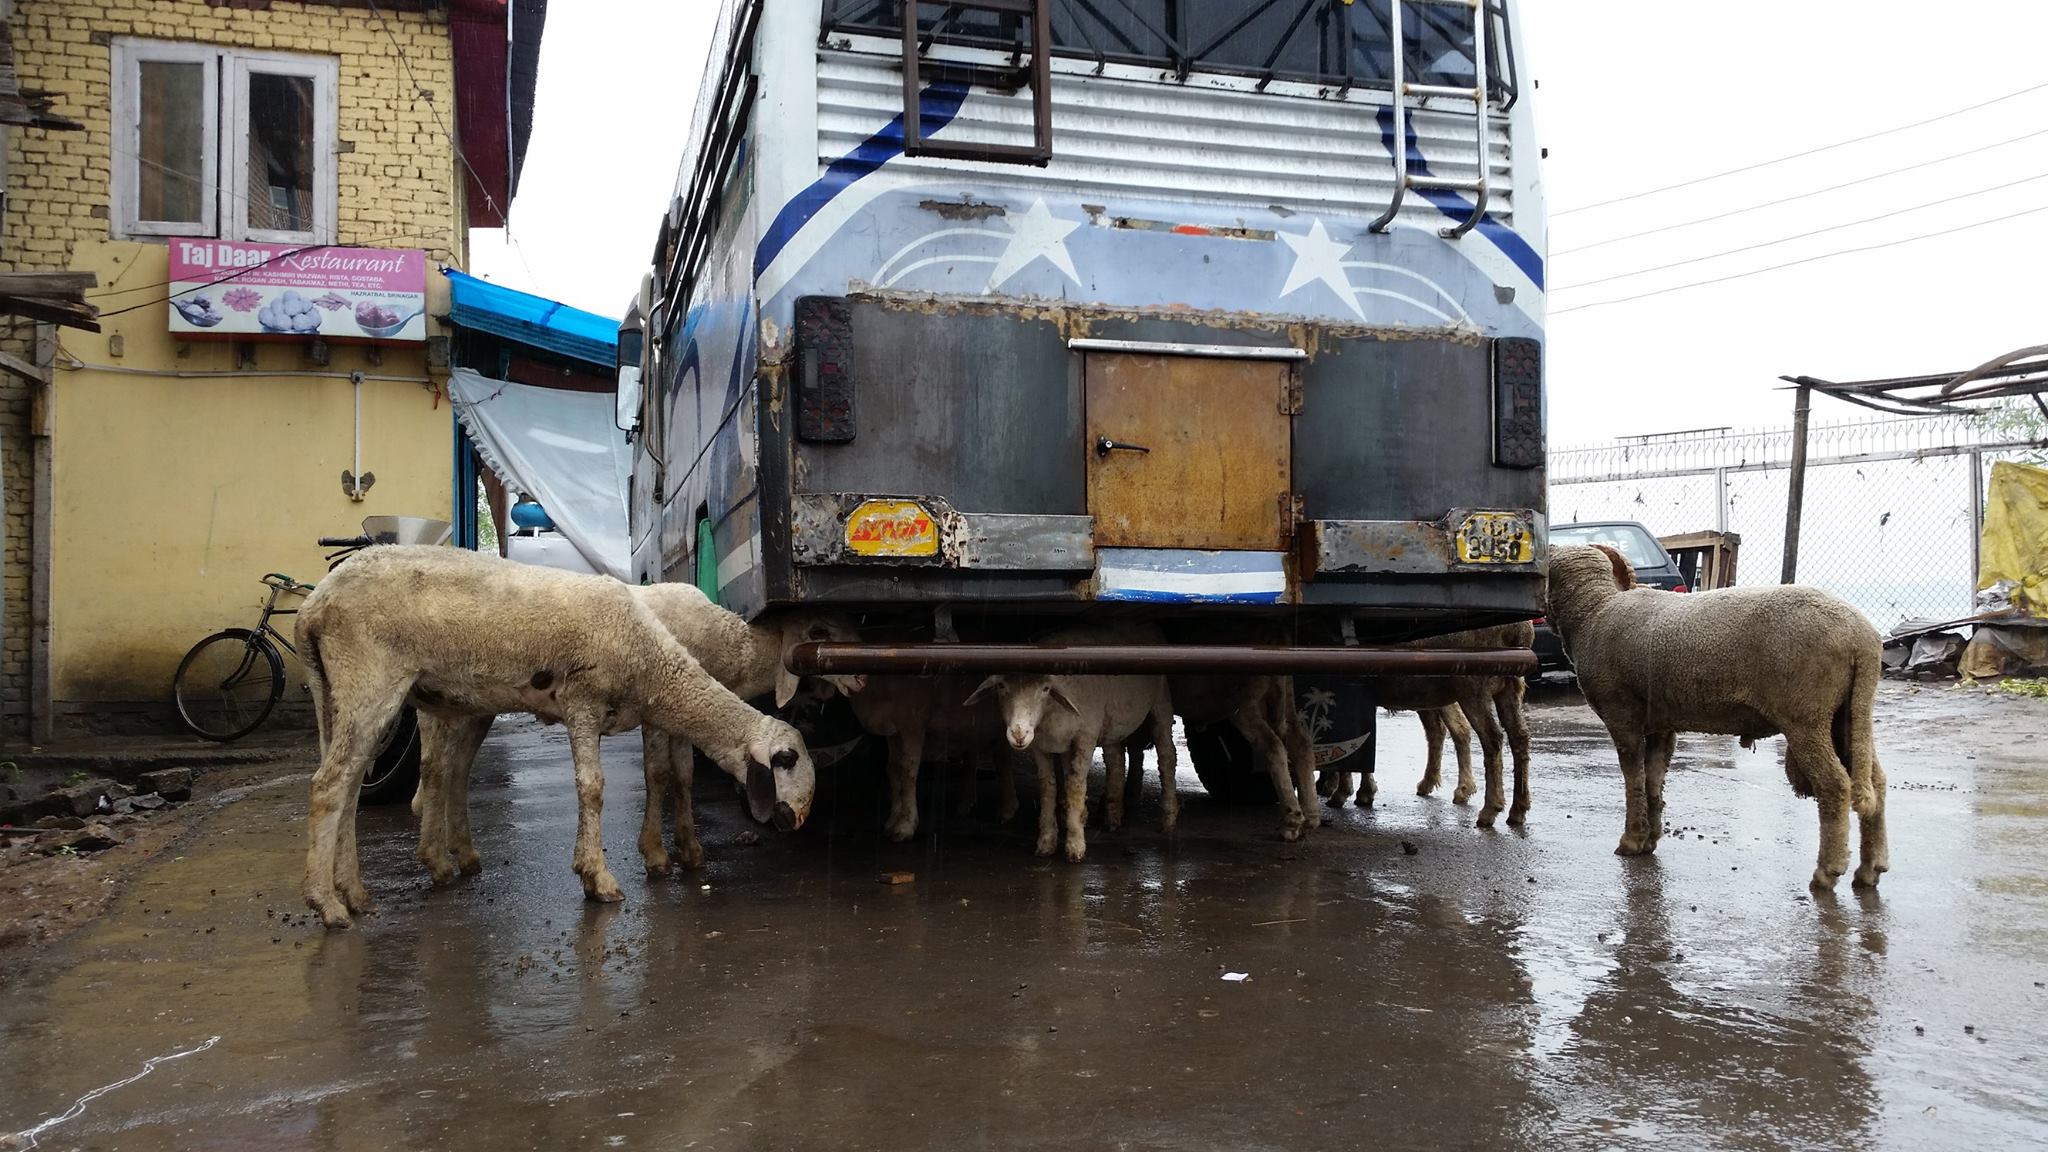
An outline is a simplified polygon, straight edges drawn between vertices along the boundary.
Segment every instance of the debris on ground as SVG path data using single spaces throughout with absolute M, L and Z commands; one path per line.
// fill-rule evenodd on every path
M 752 829 L 741 829 L 733 838 L 734 843 L 741 846 L 758 846 L 761 840 L 759 833 Z
M 878 881 L 883 884 L 892 886 L 912 883 L 915 879 L 915 873 L 908 871 L 884 871 L 878 877 Z

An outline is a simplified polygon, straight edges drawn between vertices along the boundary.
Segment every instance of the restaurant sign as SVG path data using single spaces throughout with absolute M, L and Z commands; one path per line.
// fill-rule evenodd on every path
M 266 338 L 319 337 L 336 341 L 418 343 L 426 340 L 426 259 L 423 251 L 173 238 L 169 240 L 169 332 L 190 338 Z

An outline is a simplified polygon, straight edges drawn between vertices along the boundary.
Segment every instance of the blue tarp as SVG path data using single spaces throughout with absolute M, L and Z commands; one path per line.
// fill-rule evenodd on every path
M 618 321 L 567 306 L 562 303 L 497 285 L 452 269 L 442 269 L 451 284 L 451 321 L 460 326 L 479 330 L 609 368 L 615 367 Z

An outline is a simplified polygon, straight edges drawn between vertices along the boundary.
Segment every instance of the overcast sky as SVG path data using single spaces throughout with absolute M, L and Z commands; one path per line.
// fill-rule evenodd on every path
M 2048 211 L 1912 243 L 1896 241 L 2048 206 L 2048 134 L 1718 221 L 1574 252 L 1585 245 L 1827 187 L 2048 129 L 2048 5 L 2035 0 L 1981 0 L 1941 17 L 1925 4 L 1728 0 L 1715 4 L 1524 0 L 1519 31 L 1529 49 L 1551 214 L 1549 377 L 1553 445 L 1680 429 L 1785 423 L 1791 406 L 1779 374 L 1854 379 L 1959 369 L 2048 336 Z M 551 7 L 542 53 L 535 131 L 512 216 L 513 245 L 485 230 L 472 238 L 473 272 L 615 317 L 631 295 L 672 188 L 715 5 L 711 0 L 611 0 Z M 1686 188 L 1574 212 L 1579 207 L 1913 123 L 2042 84 L 2041 88 L 1924 126 Z M 1868 245 L 1882 248 L 1622 303 L 1588 305 Z M 1734 249 L 1895 212 L 1885 218 L 1736 254 Z M 1584 287 L 1570 285 L 1705 256 L 1712 259 Z M 1837 404 L 1817 410 L 1816 419 L 1851 419 L 1859 410 Z

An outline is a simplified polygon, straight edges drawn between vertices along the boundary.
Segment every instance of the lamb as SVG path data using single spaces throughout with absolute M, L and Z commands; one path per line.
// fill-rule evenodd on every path
M 1523 711 L 1524 682 L 1517 676 L 1381 677 L 1373 680 L 1379 706 L 1390 711 L 1413 710 L 1423 714 L 1426 734 L 1433 714 L 1456 706 L 1479 734 L 1487 775 L 1485 799 L 1475 825 L 1489 829 L 1505 807 L 1509 826 L 1522 826 L 1530 804 L 1529 773 L 1529 735 Z M 1415 647 L 1476 649 L 1531 647 L 1534 639 L 1533 623 L 1517 623 L 1466 631 L 1415 642 Z M 1503 789 L 1502 737 L 1504 731 L 1515 766 L 1513 806 L 1507 805 Z M 1417 793 L 1427 795 L 1434 791 L 1441 744 L 1433 739 L 1431 762 Z M 1474 791 L 1467 759 L 1461 756 L 1461 778 L 1452 800 L 1463 805 Z M 1339 804 L 1352 793 L 1351 773 L 1337 773 L 1330 803 Z M 1359 794 L 1358 806 L 1371 806 L 1374 786 L 1369 773 Z
M 1172 704 L 1164 677 L 1155 675 L 1099 675 L 998 674 L 987 677 L 964 702 L 971 704 L 992 694 L 999 703 L 1010 747 L 1030 753 L 1039 772 L 1039 833 L 1034 854 L 1050 857 L 1059 845 L 1060 830 L 1055 821 L 1055 803 L 1064 826 L 1066 859 L 1077 863 L 1085 858 L 1086 783 L 1095 748 L 1102 747 L 1113 797 L 1122 791 L 1126 739 L 1147 726 L 1158 753 L 1162 788 L 1162 828 L 1171 834 L 1177 821 L 1176 758 L 1172 736 Z M 1060 632 L 1046 638 L 1048 643 L 1157 643 L 1154 633 L 1097 629 Z M 1063 778 L 1064 797 L 1058 793 Z
M 859 695 L 849 698 L 862 729 L 887 740 L 890 810 L 884 833 L 890 840 L 903 841 L 915 836 L 918 820 L 917 781 L 923 759 L 964 755 L 970 763 L 991 758 L 997 766 L 1002 793 L 1000 820 L 1006 822 L 1014 815 L 1018 802 L 1003 737 L 1003 721 L 991 699 L 970 692 L 970 681 L 952 676 L 891 676 L 873 678 Z M 973 774 L 969 773 L 968 799 L 971 804 Z
M 532 711 L 569 727 L 579 805 L 574 867 L 590 900 L 616 901 L 622 896 L 604 861 L 601 839 L 602 777 L 597 740 L 646 720 L 696 739 L 723 768 L 744 779 L 762 807 L 772 807 L 777 825 L 795 829 L 808 814 L 816 780 L 809 753 L 795 728 L 757 712 L 712 677 L 683 649 L 628 586 L 609 578 L 568 573 L 441 547 L 378 546 L 353 556 L 309 594 L 297 619 L 297 643 L 306 660 L 323 753 L 311 791 L 304 897 L 329 927 L 343 927 L 372 904 L 360 878 L 354 839 L 355 802 L 360 781 L 382 733 L 408 698 L 426 715 L 469 724 L 454 728 L 461 740 L 435 748 L 437 757 L 463 754 L 498 712 Z
M 1313 780 L 1314 751 L 1294 706 L 1294 689 L 1292 676 L 1170 676 L 1168 686 L 1173 708 L 1191 731 L 1229 722 L 1244 737 L 1261 763 L 1265 765 L 1283 813 L 1282 840 L 1292 843 L 1321 823 Z M 1115 775 L 1111 776 L 1105 803 L 1107 829 L 1117 829 L 1125 798 Z M 1141 753 L 1132 758 L 1134 773 L 1143 766 Z
M 1847 816 L 1852 809 L 1859 819 L 1861 863 L 1852 880 L 1857 887 L 1874 887 L 1889 865 L 1884 815 L 1885 777 L 1874 750 L 1873 707 L 1882 665 L 1881 642 L 1873 626 L 1853 607 L 1817 589 L 1797 586 L 1738 588 L 1683 595 L 1634 586 L 1633 569 L 1617 551 L 1597 546 L 1557 546 L 1549 556 L 1548 617 L 1573 659 L 1582 692 L 1615 743 L 1626 789 L 1627 818 L 1617 855 L 1653 853 L 1662 830 L 1664 778 L 1679 732 L 1733 734 L 1745 743 L 1781 733 L 1786 737 L 1786 772 L 1795 794 L 1818 801 L 1821 841 L 1811 886 L 1829 890 L 1848 867 Z
M 752 623 L 718 606 L 693 585 L 666 583 L 632 588 L 669 632 L 713 678 L 744 700 L 774 693 L 776 708 L 784 708 L 799 690 L 800 680 L 786 669 L 787 652 L 801 641 L 854 639 L 852 628 L 836 615 L 787 613 Z M 421 716 L 421 782 L 412 807 L 421 820 L 420 859 L 437 883 L 480 870 L 480 860 L 468 833 L 466 794 L 471 761 L 492 720 L 488 716 L 466 718 L 459 723 L 425 715 Z M 704 855 L 693 826 L 692 795 L 695 756 L 688 740 L 650 725 L 641 726 L 645 786 L 639 848 L 647 874 L 657 877 L 669 871 L 671 863 L 661 828 L 661 809 L 673 789 L 677 857 L 685 868 L 700 868 Z M 864 677 L 830 676 L 821 679 L 831 687 L 849 694 L 860 692 Z M 769 819 L 770 812 L 756 811 L 756 819 Z

